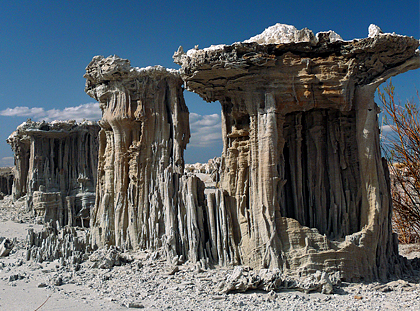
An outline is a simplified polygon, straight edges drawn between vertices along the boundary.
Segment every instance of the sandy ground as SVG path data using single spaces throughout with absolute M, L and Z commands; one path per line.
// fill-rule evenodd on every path
M 26 236 L 27 229 L 41 230 L 42 226 L 32 222 L 31 216 L 24 211 L 23 202 L 12 203 L 9 196 L 0 203 L 0 236 L 14 241 L 14 247 L 9 256 L 0 258 L 0 310 L 125 310 L 129 308 L 141 308 L 148 310 L 312 310 L 420 310 L 420 271 L 416 271 L 400 280 L 393 280 L 385 284 L 377 283 L 344 283 L 339 287 L 335 287 L 334 294 L 328 295 L 317 293 L 306 294 L 298 291 L 265 292 L 259 291 L 252 291 L 244 293 L 222 294 L 218 293 L 218 283 L 232 273 L 232 269 L 225 268 L 197 270 L 195 266 L 187 263 L 179 266 L 179 271 L 173 275 L 169 273 L 173 266 L 147 252 L 131 254 L 135 260 L 128 264 L 107 269 L 92 268 L 92 262 L 86 261 L 77 268 L 64 265 L 57 261 L 39 263 L 25 260 Z M 420 245 L 402 245 L 400 249 L 401 254 L 409 258 L 420 257 Z M 57 277 L 62 280 L 59 285 L 56 281 Z

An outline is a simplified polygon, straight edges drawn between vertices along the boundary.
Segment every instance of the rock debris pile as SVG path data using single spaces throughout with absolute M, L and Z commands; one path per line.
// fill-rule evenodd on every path
M 76 265 L 87 259 L 88 255 L 91 251 L 88 232 L 77 230 L 73 227 L 66 226 L 59 231 L 50 225 L 46 225 L 41 232 L 36 232 L 32 229 L 28 229 L 27 240 L 28 246 L 27 244 L 26 260 L 33 260 L 37 262 L 52 261 L 59 259 L 62 265 Z

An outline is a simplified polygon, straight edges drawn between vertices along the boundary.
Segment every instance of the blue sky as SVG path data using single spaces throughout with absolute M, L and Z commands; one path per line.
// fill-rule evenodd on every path
M 97 118 L 99 113 L 93 100 L 84 93 L 84 70 L 94 55 L 117 55 L 130 60 L 133 66 L 143 67 L 157 64 L 171 68 L 179 68 L 172 61 L 172 56 L 180 44 L 187 50 L 197 45 L 202 48 L 221 43 L 229 44 L 247 39 L 262 32 L 266 28 L 279 22 L 293 25 L 299 29 L 306 27 L 316 32 L 334 30 L 346 40 L 366 37 L 368 26 L 373 23 L 381 27 L 384 32 L 393 32 L 420 38 L 419 0 L 393 1 L 227 1 L 48 1 L 8 1 L 0 0 L 0 166 L 10 165 L 13 154 L 5 139 L 17 126 L 28 118 L 35 120 L 46 120 L 72 118 Z M 192 139 L 186 153 L 186 162 L 204 161 L 221 153 L 220 107 L 218 103 L 205 103 L 196 95 L 186 91 L 184 95 L 191 114 Z M 401 100 L 415 95 L 416 88 L 420 91 L 420 69 L 392 79 Z

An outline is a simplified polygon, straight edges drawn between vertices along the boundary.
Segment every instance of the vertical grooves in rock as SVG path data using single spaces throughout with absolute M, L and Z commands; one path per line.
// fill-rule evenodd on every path
M 288 114 L 283 128 L 286 139 L 286 146 L 283 150 L 285 161 L 286 182 L 282 194 L 287 202 L 282 209 L 282 216 L 296 219 L 303 225 L 316 228 L 321 234 L 325 234 L 332 239 L 339 239 L 360 230 L 359 219 L 360 198 L 357 194 L 360 174 L 357 161 L 350 161 L 351 155 L 357 153 L 357 144 L 355 136 L 346 134 L 355 132 L 354 113 L 344 113 L 332 110 L 314 110 L 309 112 Z
M 255 267 L 279 268 L 285 273 L 304 275 L 320 270 L 338 274 L 340 278 L 348 280 L 365 279 L 386 279 L 389 275 L 400 273 L 401 265 L 391 228 L 391 205 L 389 187 L 381 158 L 376 105 L 374 101 L 375 88 L 391 76 L 420 67 L 417 39 L 389 34 L 376 34 L 361 40 L 343 41 L 333 32 L 319 34 L 315 37 L 311 31 L 294 29 L 294 33 L 284 33 L 277 42 L 270 31 L 245 42 L 211 47 L 203 50 L 191 50 L 184 54 L 181 48 L 174 55 L 175 62 L 182 66 L 181 75 L 188 90 L 194 91 L 207 101 L 220 101 L 222 108 L 222 131 L 224 147 L 222 157 L 220 189 L 208 199 L 212 208 L 222 208 L 230 222 L 221 222 L 220 232 L 230 232 L 230 224 L 236 234 L 228 236 L 232 248 L 224 247 L 224 252 L 218 252 L 218 261 L 223 264 L 238 249 L 240 263 Z M 392 50 L 396 53 L 389 57 L 388 50 Z
M 5 195 L 11 195 L 12 193 L 13 184 L 14 176 L 14 168 L 12 167 L 4 167 L 0 168 L 0 196 Z
M 193 261 L 211 257 L 211 246 L 209 241 L 208 212 L 205 208 L 204 185 L 197 177 L 183 175 L 184 169 L 183 153 L 190 136 L 189 127 L 189 113 L 183 98 L 182 81 L 177 71 L 169 70 L 159 66 L 141 69 L 130 67 L 129 61 L 115 57 L 95 57 L 86 69 L 86 92 L 92 97 L 99 101 L 103 114 L 101 122 L 98 173 L 97 200 L 91 219 L 92 243 L 97 246 L 114 245 L 126 248 L 158 250 L 164 249 L 168 258 L 182 255 Z
M 56 121 L 51 123 L 41 122 L 33 122 L 29 120 L 21 125 L 9 137 L 7 141 L 12 147 L 15 153 L 16 172 L 13 187 L 13 195 L 14 201 L 26 195 L 27 206 L 34 211 L 36 217 L 42 222 L 58 221 L 59 225 L 72 225 L 87 226 L 90 215 L 90 209 L 95 203 L 95 192 L 98 148 L 97 139 L 99 128 L 97 124 L 87 121 L 80 123 L 73 121 Z

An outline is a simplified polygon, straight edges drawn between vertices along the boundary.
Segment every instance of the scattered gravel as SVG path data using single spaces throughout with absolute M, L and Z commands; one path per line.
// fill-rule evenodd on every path
M 34 310 L 44 303 L 40 310 L 80 310 L 80 308 L 91 310 L 119 310 L 134 309 L 157 310 L 298 310 L 420 310 L 420 271 L 414 270 L 412 274 L 400 280 L 393 280 L 387 283 L 343 283 L 333 288 L 333 294 L 307 293 L 294 290 L 274 291 L 265 292 L 256 290 L 251 290 L 244 293 L 234 293 L 222 294 L 220 290 L 221 283 L 237 272 L 234 268 L 197 266 L 180 258 L 170 263 L 159 257 L 157 253 L 147 252 L 118 253 L 114 248 L 96 251 L 85 262 L 72 264 L 58 260 L 40 263 L 25 260 L 26 246 L 25 236 L 28 228 L 39 230 L 41 226 L 31 223 L 30 214 L 26 213 L 22 202 L 13 204 L 7 196 L 0 204 L 0 236 L 14 241 L 14 246 L 9 256 L 0 258 L 0 305 L 0 309 L 21 310 Z M 400 252 L 409 254 L 411 258 L 420 257 L 420 245 L 403 246 Z M 17 234 L 11 236 L 12 231 Z

